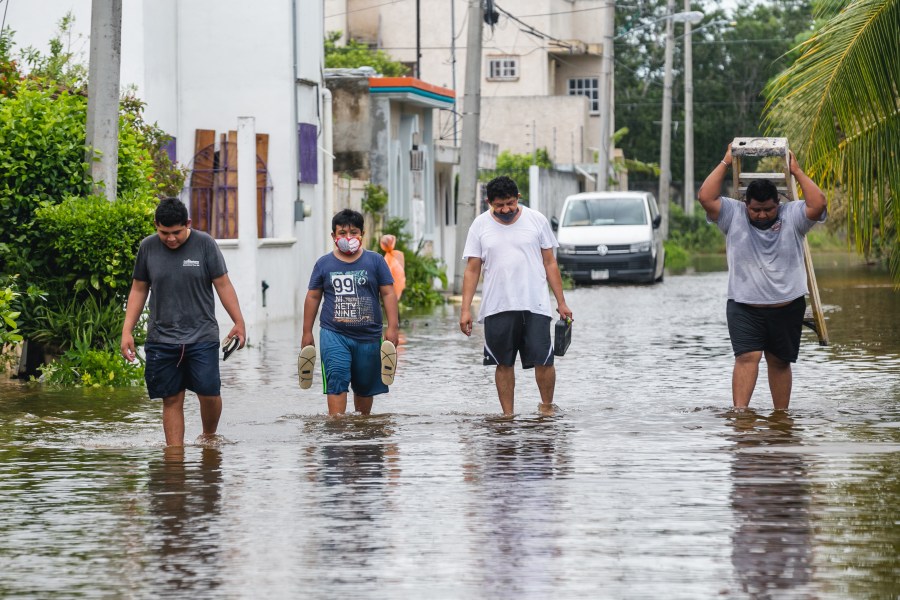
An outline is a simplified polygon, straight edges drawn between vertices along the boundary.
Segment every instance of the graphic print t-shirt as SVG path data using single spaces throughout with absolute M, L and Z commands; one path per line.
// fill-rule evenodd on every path
M 330 253 L 321 257 L 315 264 L 310 280 L 309 289 L 323 289 L 324 299 L 320 317 L 321 327 L 360 341 L 380 341 L 382 334 L 382 315 L 380 301 L 380 286 L 394 283 L 387 263 L 381 255 L 375 252 L 365 250 L 357 260 L 351 263 L 343 262 Z

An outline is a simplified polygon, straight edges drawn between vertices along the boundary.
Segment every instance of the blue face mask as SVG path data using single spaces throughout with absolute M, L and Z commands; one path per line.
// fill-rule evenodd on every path
M 511 211 L 507 213 L 502 213 L 496 210 L 493 210 L 493 215 L 500 219 L 502 221 L 508 223 L 512 221 L 519 212 L 518 206 L 515 211 Z

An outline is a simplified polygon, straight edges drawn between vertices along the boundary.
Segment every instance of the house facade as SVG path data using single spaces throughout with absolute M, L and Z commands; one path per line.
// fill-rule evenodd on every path
M 497 13 L 497 21 L 493 26 L 484 25 L 481 71 L 481 139 L 514 153 L 529 153 L 545 147 L 555 164 L 580 165 L 591 163 L 600 139 L 599 82 L 601 62 L 600 14 L 606 0 L 519 0 Z M 418 12 L 411 3 L 376 0 L 325 0 L 325 32 L 342 31 L 343 35 L 379 49 L 407 65 L 418 78 L 455 90 L 459 99 L 464 98 L 468 0 L 420 0 Z M 458 105 L 455 112 L 443 112 L 435 123 L 435 139 L 438 144 L 457 145 L 463 109 Z
M 323 84 L 323 3 L 319 0 L 269 0 L 262 5 L 231 0 L 127 0 L 122 3 L 122 89 L 133 88 L 146 105 L 145 118 L 175 138 L 169 153 L 189 172 L 182 199 L 190 208 L 194 228 L 209 231 L 217 240 L 225 256 L 252 337 L 252 324 L 300 315 L 310 273 L 317 257 L 330 250 L 330 213 L 325 212 L 332 179 L 326 153 L 330 121 L 327 92 Z M 90 31 L 91 0 L 73 0 L 64 7 L 54 0 L 33 0 L 11 4 L 6 23 L 17 32 L 17 45 L 45 46 L 67 9 L 77 17 L 71 38 L 85 47 Z M 221 306 L 216 311 L 221 323 L 231 323 Z
M 453 184 L 458 155 L 455 147 L 437 145 L 433 137 L 436 115 L 454 105 L 454 91 L 410 77 L 378 77 L 369 69 L 325 69 L 325 83 L 332 96 L 334 131 L 333 141 L 334 169 L 339 207 L 348 206 L 359 210 L 367 183 L 382 186 L 388 193 L 389 201 L 386 212 L 391 217 L 405 219 L 407 231 L 422 251 L 442 259 L 452 269 L 455 265 L 455 208 Z

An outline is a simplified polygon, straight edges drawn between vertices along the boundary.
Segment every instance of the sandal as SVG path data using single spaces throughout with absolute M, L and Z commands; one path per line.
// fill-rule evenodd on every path
M 298 365 L 299 385 L 301 389 L 307 389 L 311 387 L 314 373 L 316 357 L 316 348 L 312 345 L 308 345 L 301 349 L 298 359 Z
M 381 376 L 382 382 L 386 385 L 391 385 L 394 381 L 397 359 L 397 353 L 396 348 L 392 342 L 385 340 L 381 346 Z

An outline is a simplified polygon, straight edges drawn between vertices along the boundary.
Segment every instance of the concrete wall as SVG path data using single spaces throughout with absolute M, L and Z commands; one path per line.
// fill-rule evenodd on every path
M 555 163 L 588 162 L 591 155 L 589 147 L 596 147 L 599 136 L 599 123 L 588 115 L 588 100 L 580 95 L 559 97 L 482 97 L 481 139 L 499 144 L 501 148 L 519 154 L 531 154 L 535 148 L 546 148 Z
M 583 191 L 580 186 L 583 179 L 574 173 L 543 169 L 536 167 L 531 168 L 532 192 L 535 191 L 535 180 L 537 194 L 532 196 L 538 198 L 537 209 L 549 219 L 554 216 L 559 218 L 563 202 L 567 196 Z M 534 200 L 531 205 L 534 207 Z

